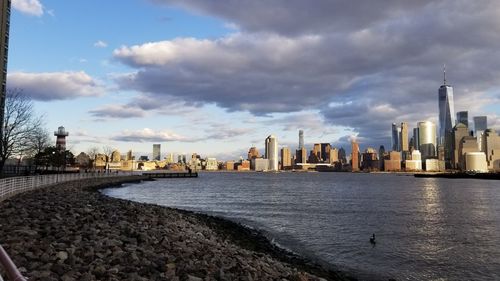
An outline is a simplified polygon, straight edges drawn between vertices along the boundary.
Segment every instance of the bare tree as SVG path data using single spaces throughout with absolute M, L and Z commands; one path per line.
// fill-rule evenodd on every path
M 17 156 L 26 155 L 32 144 L 32 138 L 34 134 L 42 128 L 42 118 L 35 115 L 33 108 L 33 102 L 19 90 L 8 90 L 6 94 L 3 129 L 2 135 L 0 141 L 0 171 L 3 171 L 6 160 L 13 156 Z
M 92 166 L 94 167 L 95 170 L 95 166 L 96 158 L 99 153 L 99 148 L 96 146 L 92 146 L 87 150 L 87 154 L 92 162 Z
M 111 158 L 114 150 L 114 148 L 108 145 L 104 145 L 102 149 L 105 156 L 106 166 L 106 170 L 108 167 L 108 161 L 109 163 Z
M 36 155 L 40 153 L 50 146 L 50 133 L 44 128 L 40 127 L 35 129 L 30 137 L 30 141 L 29 150 L 26 155 L 32 156 Z

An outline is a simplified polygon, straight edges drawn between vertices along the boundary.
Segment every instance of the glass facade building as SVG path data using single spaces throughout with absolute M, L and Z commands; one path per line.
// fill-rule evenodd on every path
M 422 160 L 430 158 L 436 157 L 436 150 L 437 146 L 436 139 L 437 141 L 436 134 L 436 125 L 432 122 L 427 121 L 423 122 L 418 122 L 418 135 L 419 151 L 421 152 Z
M 265 143 L 265 156 L 267 160 L 268 158 L 269 164 L 269 170 L 274 171 L 278 171 L 279 167 L 278 166 L 278 146 L 276 137 L 273 135 L 271 135 L 266 138 Z

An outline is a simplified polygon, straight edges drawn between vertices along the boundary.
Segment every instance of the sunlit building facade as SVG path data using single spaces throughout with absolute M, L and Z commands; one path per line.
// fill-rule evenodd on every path
M 276 137 L 273 135 L 271 135 L 266 138 L 265 143 L 265 158 L 268 159 L 269 163 L 269 170 L 272 171 L 278 171 L 279 168 L 278 163 L 278 145 Z
M 437 145 L 436 140 L 437 142 L 436 133 L 436 126 L 433 122 L 429 121 L 425 121 L 423 122 L 418 122 L 418 140 L 419 146 L 418 150 L 421 152 L 422 160 L 426 161 L 425 160 L 429 158 L 435 157 L 437 156 L 436 151 Z
M 444 83 L 440 87 L 438 91 L 439 109 L 439 126 L 438 145 L 442 145 L 443 149 L 445 163 L 451 166 L 452 157 L 453 153 L 452 145 L 453 141 L 452 136 L 453 127 L 455 124 L 454 99 L 453 98 L 453 87 L 446 84 L 446 76 L 444 76 Z

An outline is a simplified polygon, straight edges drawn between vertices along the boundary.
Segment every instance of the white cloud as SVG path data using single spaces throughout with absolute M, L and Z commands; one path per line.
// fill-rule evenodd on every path
M 111 137 L 111 139 L 116 141 L 133 142 L 166 142 L 175 141 L 190 142 L 197 141 L 197 139 L 193 139 L 183 136 L 177 134 L 173 132 L 165 130 L 159 131 L 155 131 L 148 128 L 143 128 L 145 129 L 135 131 L 125 130 L 121 134 Z
M 94 43 L 94 47 L 101 48 L 105 48 L 109 45 L 107 43 L 101 40 L 98 41 Z
M 39 0 L 12 0 L 12 4 L 13 8 L 23 13 L 30 15 L 37 16 L 39 17 L 43 15 L 44 11 L 44 10 L 43 6 Z
M 96 80 L 81 70 L 80 72 L 58 72 L 36 73 L 16 72 L 8 74 L 8 88 L 16 88 L 22 90 L 24 94 L 28 95 L 35 100 L 43 101 L 72 99 L 80 97 L 84 97 L 99 96 L 104 94 L 104 88 L 97 83 Z

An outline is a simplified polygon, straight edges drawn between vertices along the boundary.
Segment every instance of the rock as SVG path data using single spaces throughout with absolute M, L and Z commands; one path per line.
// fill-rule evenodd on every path
M 57 256 L 58 259 L 62 261 L 66 261 L 64 260 L 68 259 L 68 253 L 65 251 L 59 251 L 56 256 Z
M 187 280 L 190 281 L 203 281 L 203 279 L 195 276 L 191 275 L 188 274 L 187 276 Z

